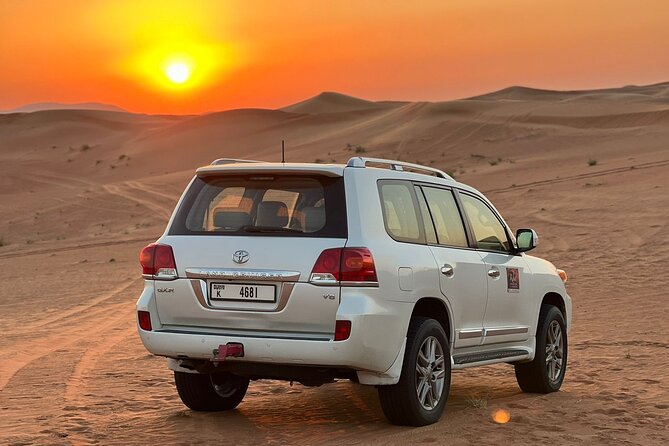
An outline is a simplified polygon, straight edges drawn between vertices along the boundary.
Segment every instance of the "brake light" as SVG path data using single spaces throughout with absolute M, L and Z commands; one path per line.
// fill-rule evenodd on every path
M 313 268 L 310 280 L 315 283 L 328 284 L 334 284 L 340 280 L 340 276 L 341 248 L 332 248 L 323 251 L 318 258 Z
M 149 312 L 145 311 L 138 311 L 138 322 L 141 329 L 147 331 L 152 331 L 151 317 Z
M 350 335 L 351 331 L 351 325 L 352 327 L 351 321 L 345 320 L 336 320 L 335 333 L 334 341 L 342 341 L 348 339 Z
M 142 267 L 142 272 L 145 277 L 161 280 L 169 280 L 177 278 L 176 264 L 172 248 L 168 245 L 152 243 L 144 248 L 140 254 L 140 263 Z
M 344 286 L 350 285 L 355 286 L 374 286 L 378 285 L 378 281 L 373 258 L 369 248 L 333 248 L 324 250 L 318 258 L 315 264 L 310 277 L 310 282 L 315 284 L 324 285 L 335 285 L 340 284 Z
M 370 251 L 366 248 L 344 248 L 342 252 L 341 261 L 340 280 L 343 282 L 377 282 L 377 278 L 374 261 Z

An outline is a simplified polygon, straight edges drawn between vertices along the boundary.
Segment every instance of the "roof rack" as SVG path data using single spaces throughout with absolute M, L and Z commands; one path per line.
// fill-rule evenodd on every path
M 407 168 L 413 170 L 421 172 L 425 172 L 430 175 L 436 176 L 445 179 L 453 180 L 452 177 L 441 170 L 421 165 L 400 161 L 376 158 L 360 157 L 351 157 L 347 163 L 347 167 L 366 168 L 367 163 L 371 163 L 387 165 L 393 170 L 398 171 L 403 171 Z
M 262 163 L 263 161 L 252 160 L 244 159 L 224 158 L 220 158 L 211 162 L 211 165 L 221 165 L 225 164 L 242 163 Z

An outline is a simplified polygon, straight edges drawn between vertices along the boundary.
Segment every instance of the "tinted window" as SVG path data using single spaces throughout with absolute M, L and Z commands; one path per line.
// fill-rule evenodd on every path
M 509 252 L 509 243 L 506 231 L 492 210 L 481 200 L 466 194 L 460 194 L 463 207 L 471 226 L 480 249 Z
M 438 243 L 436 234 L 431 215 L 424 197 L 420 187 L 416 186 L 415 190 L 418 201 L 421 214 L 425 229 L 426 238 L 426 242 L 434 244 Z
M 413 187 L 410 183 L 396 182 L 380 182 L 380 192 L 385 225 L 388 233 L 395 239 L 400 241 L 415 242 L 422 242 L 422 235 L 412 193 Z
M 423 188 L 429 208 L 436 232 L 439 244 L 443 245 L 463 247 L 468 247 L 466 235 L 463 223 L 453 194 L 450 190 L 427 187 Z
M 287 176 L 250 176 L 246 177 L 213 176 L 196 179 L 187 193 L 170 230 L 170 234 L 267 235 L 346 237 L 346 219 L 344 195 L 342 178 L 330 178 Z

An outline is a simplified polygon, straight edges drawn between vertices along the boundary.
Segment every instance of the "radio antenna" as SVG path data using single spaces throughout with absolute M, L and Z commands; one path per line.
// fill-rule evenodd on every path
M 283 139 L 282 139 L 281 143 L 282 159 L 282 163 L 285 164 L 285 143 Z

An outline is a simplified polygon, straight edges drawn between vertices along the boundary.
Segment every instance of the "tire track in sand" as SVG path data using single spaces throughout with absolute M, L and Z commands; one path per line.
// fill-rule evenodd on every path
M 486 194 L 491 193 L 499 193 L 525 189 L 532 187 L 555 184 L 559 183 L 610 175 L 632 171 L 660 167 L 669 166 L 669 160 L 660 160 L 662 161 L 649 162 L 628 166 L 603 170 L 581 174 L 574 175 L 558 178 L 542 180 L 512 186 L 482 191 Z
M 66 405 L 78 405 L 83 395 L 82 389 L 85 387 L 85 382 L 88 376 L 96 367 L 99 361 L 103 356 L 126 338 L 136 333 L 137 330 L 134 324 L 131 327 L 118 330 L 110 336 L 102 332 L 98 332 L 96 337 L 104 340 L 101 342 L 94 342 L 90 348 L 86 349 L 80 360 L 77 363 L 72 374 L 68 379 L 66 383 L 65 397 Z
M 60 330 L 53 332 L 40 333 L 39 342 L 35 342 L 33 337 L 25 337 L 24 340 L 6 347 L 0 353 L 4 360 L 0 362 L 0 390 L 1 392 L 18 372 L 32 363 L 58 350 L 63 349 L 83 340 L 91 338 L 109 328 L 131 320 L 130 311 L 122 311 L 123 308 L 134 309 L 132 304 L 123 301 L 92 313 L 78 312 L 72 319 L 74 323 L 69 330 Z M 119 295 L 128 288 L 124 287 L 108 299 Z M 113 315 L 104 319 L 103 315 Z M 63 317 L 63 321 L 68 319 Z
M 166 205 L 162 205 L 148 198 L 140 198 L 134 192 L 138 192 L 143 196 L 149 195 L 153 197 L 159 197 L 164 198 L 148 189 L 143 187 L 136 187 L 137 183 L 135 182 L 129 182 L 131 183 L 109 184 L 103 185 L 103 188 L 108 192 L 139 204 L 154 212 L 158 215 L 166 219 L 171 218 L 171 210 Z

